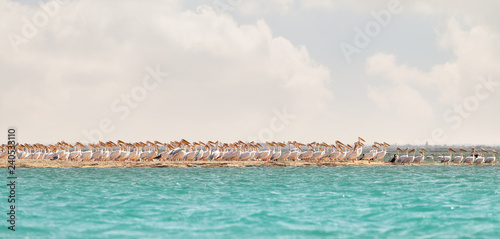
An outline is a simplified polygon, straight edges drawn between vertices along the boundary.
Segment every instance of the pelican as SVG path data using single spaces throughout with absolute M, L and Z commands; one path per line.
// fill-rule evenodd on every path
M 362 160 L 363 160 L 367 159 L 370 164 L 370 160 L 374 159 L 377 154 L 378 144 L 376 141 L 372 146 L 371 148 L 373 148 L 369 152 L 363 155 Z
M 318 149 L 318 151 L 315 151 L 311 157 L 311 158 L 313 161 L 317 160 L 319 162 L 321 158 L 325 155 L 325 149 L 323 144 L 316 144 L 318 143 L 315 144 Z M 321 150 L 321 147 L 323 147 L 323 150 Z M 314 147 L 313 145 L 313 149 L 314 151 Z
M 41 159 L 42 155 L 43 155 L 42 148 L 40 144 L 35 144 L 34 147 L 35 147 L 35 151 L 33 157 L 33 159 Z
M 301 152 L 300 145 L 299 147 L 297 142 L 294 142 L 293 144 L 294 148 L 292 152 L 290 152 L 289 159 L 289 160 L 294 161 L 298 160 L 299 157 Z
M 460 155 L 458 156 L 452 157 L 454 158 L 450 161 L 455 164 L 460 164 L 462 161 L 464 157 L 464 154 L 462 153 L 467 152 L 467 150 L 460 148 L 459 151 Z
M 130 154 L 130 150 L 127 144 L 127 143 L 124 142 L 120 140 L 118 140 L 118 143 L 121 151 L 120 155 L 115 159 L 118 161 L 124 161 L 128 158 Z
M 347 160 L 351 160 L 353 164 L 355 159 L 358 159 L 362 152 L 362 148 L 363 144 L 360 141 L 356 142 L 355 142 L 353 150 L 346 155 Z
M 283 143 L 281 145 L 282 147 L 286 147 L 288 145 L 289 148 L 288 151 L 283 152 L 281 156 L 280 160 L 284 161 L 288 161 L 289 156 L 290 158 L 291 152 L 291 143 L 290 140 L 287 144 L 287 145 Z
M 193 144 L 187 143 L 185 143 L 187 147 L 186 146 L 187 150 L 186 153 L 183 159 L 183 161 L 193 161 L 193 160 L 196 155 L 196 151 L 194 150 L 197 144 L 196 142 L 193 142 Z
M 486 158 L 484 163 L 490 163 L 490 164 L 494 163 L 496 159 L 495 154 L 500 154 L 494 150 L 492 150 L 492 157 L 490 157 Z
M 398 156 L 398 157 L 395 162 L 396 163 L 403 163 L 406 159 L 408 156 L 409 151 L 408 153 L 409 148 L 404 149 L 406 150 L 402 150 L 400 151 L 407 153 L 404 155 Z
M 415 153 L 416 151 L 417 150 L 413 149 L 411 150 L 410 150 L 405 158 L 403 158 L 405 159 L 400 162 L 403 164 L 410 164 L 414 161 L 415 157 Z M 410 154 L 413 153 L 413 155 L 411 156 L 407 155 L 409 154 Z
M 472 164 L 474 162 L 475 156 L 474 158 L 474 153 L 477 152 L 473 147 L 471 150 L 471 155 L 466 157 L 463 161 L 464 165 L 465 163 Z
M 258 160 L 264 161 L 269 157 L 271 156 L 271 151 L 269 147 L 269 142 L 267 142 L 265 144 L 266 146 L 266 150 L 260 151 L 261 152 L 257 153 L 257 156 L 256 156 Z
M 474 160 L 474 164 L 481 164 L 483 163 L 485 159 L 484 157 L 484 153 L 488 153 L 489 152 L 483 149 L 481 149 L 481 152 L 479 156 Z
M 278 161 L 278 160 L 281 156 L 281 145 L 278 143 L 273 143 L 272 146 L 273 144 L 273 152 L 274 152 L 271 156 L 270 160 L 273 161 Z M 276 148 L 275 150 L 274 148 L 275 146 Z
M 332 152 L 330 158 L 332 159 L 330 160 L 338 161 L 341 154 L 342 154 L 341 150 L 342 152 L 341 145 L 339 148 L 339 144 L 335 145 L 332 144 L 332 146 L 334 150 L 334 152 Z
M 180 143 L 177 144 L 178 146 L 179 147 L 171 151 L 169 159 L 173 161 L 179 161 L 183 159 L 186 153 L 186 150 L 182 147 L 183 143 L 184 145 L 190 143 L 183 139 Z
M 388 143 L 385 142 L 381 144 L 379 142 L 379 146 L 381 146 L 384 148 L 379 152 L 377 152 L 377 153 L 374 158 L 374 159 L 379 161 L 382 162 L 384 157 L 385 157 L 387 153 L 387 149 L 386 148 L 390 146 Z
M 346 161 L 347 159 L 346 160 L 347 155 L 352 148 L 350 145 L 343 145 L 341 146 L 343 150 L 339 157 L 338 158 L 339 161 Z
M 103 153 L 99 160 L 102 161 L 109 161 L 110 159 L 111 150 L 112 146 L 109 142 L 103 143 L 105 142 L 101 142 L 102 144 L 100 145 L 104 148 Z
M 59 153 L 59 159 L 62 160 L 69 161 L 70 149 L 70 145 L 63 141 L 60 145 L 62 152 Z
M 456 153 L 456 151 L 451 148 L 448 149 L 449 155 L 447 156 L 443 156 L 442 161 L 441 159 L 441 163 L 446 164 L 450 163 L 448 162 L 451 161 L 452 157 L 452 152 Z
M 341 142 L 340 141 L 336 141 L 336 145 L 339 149 L 339 152 L 336 158 L 337 158 L 337 161 L 342 161 L 346 158 L 347 154 L 348 147 Z
M 219 150 L 219 143 L 218 141 L 212 144 L 214 145 L 211 147 L 215 147 L 215 148 L 214 152 L 213 150 L 210 156 L 211 160 L 219 160 L 221 155 L 221 152 Z
M 128 159 L 129 157 L 129 161 L 137 161 L 144 160 L 144 158 L 148 156 L 149 152 L 145 151 L 143 151 L 143 147 L 144 147 L 148 146 L 141 142 L 137 142 L 131 145 L 132 147 L 133 145 L 133 151 L 129 153 Z M 159 157 L 163 160 L 167 160 L 166 159 L 168 156 L 168 152 L 166 151 Z M 165 151 L 167 149 L 166 145 L 165 147 Z
M 8 150 L 6 145 L 1 145 L 0 150 L 1 148 L 0 153 L 0 159 L 8 159 Z
M 312 158 L 312 157 L 314 153 L 314 149 L 312 145 L 311 144 L 307 144 L 308 151 L 302 152 L 299 157 L 302 160 L 306 160 L 306 161 Z
M 90 160 L 90 159 L 92 156 L 92 151 L 93 149 L 90 143 L 88 145 L 88 149 L 90 150 L 83 152 L 82 153 L 80 159 L 80 161 L 86 161 Z
M 419 163 L 423 162 L 426 157 L 424 152 L 428 152 L 427 150 L 422 148 L 419 152 L 419 156 L 415 157 L 414 161 L 412 162 L 414 163 L 421 164 Z
M 116 144 L 112 142 L 110 142 L 111 148 L 116 147 L 117 147 L 117 149 L 111 152 L 110 155 L 110 160 L 112 161 L 116 161 L 120 156 L 122 152 L 120 147 Z
M 81 154 L 81 147 L 83 147 L 83 143 L 82 145 L 80 142 L 76 142 L 74 146 L 72 146 L 74 149 L 74 151 L 70 153 L 69 158 L 70 161 L 73 161 L 79 159 L 79 158 Z

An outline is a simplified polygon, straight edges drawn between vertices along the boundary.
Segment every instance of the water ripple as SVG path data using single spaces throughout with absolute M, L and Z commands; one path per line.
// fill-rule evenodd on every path
M 19 169 L 19 232 L 20 237 L 89 237 L 97 235 L 104 237 L 177 237 L 181 238 L 208 237 L 214 238 L 227 237 L 351 237 L 400 238 L 404 237 L 445 238 L 469 237 L 494 238 L 500 235 L 500 196 L 498 166 L 484 167 L 442 166 L 390 167 L 321 167 L 299 168 L 170 168 L 86 169 Z

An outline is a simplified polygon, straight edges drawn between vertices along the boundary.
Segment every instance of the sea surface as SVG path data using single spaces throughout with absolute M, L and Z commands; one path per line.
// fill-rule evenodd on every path
M 500 166 L 449 165 L 428 166 L 394 166 L 279 168 L 61 168 L 48 169 L 40 168 L 16 169 L 18 179 L 16 183 L 17 210 L 16 232 L 7 231 L 6 213 L 8 206 L 6 200 L 7 188 L 2 189 L 0 203 L 3 216 L 0 238 L 12 237 L 19 238 L 146 238 L 313 238 L 329 237 L 338 238 L 500 238 Z

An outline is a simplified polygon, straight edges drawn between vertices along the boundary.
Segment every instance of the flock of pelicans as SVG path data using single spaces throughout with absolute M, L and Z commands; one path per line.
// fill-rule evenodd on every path
M 239 141 L 234 143 L 206 142 L 195 142 L 191 143 L 185 140 L 163 143 L 156 141 L 129 143 L 119 140 L 115 143 L 110 141 L 94 144 L 90 143 L 86 146 L 81 143 L 69 144 L 64 141 L 49 145 L 37 144 L 16 144 L 17 158 L 22 159 L 41 159 L 75 161 L 210 161 L 313 161 L 317 162 L 324 161 L 352 161 L 359 160 L 378 161 L 382 162 L 387 153 L 388 143 L 382 143 L 374 142 L 370 151 L 363 154 L 364 139 L 358 136 L 358 140 L 351 145 L 337 141 L 333 144 L 321 143 L 314 142 L 307 144 L 300 143 L 295 141 L 286 143 L 278 142 L 267 142 L 263 144 Z M 496 160 L 495 155 L 499 154 L 494 150 L 491 151 L 492 156 L 487 158 L 484 154 L 489 152 L 483 149 L 479 150 L 472 148 L 470 154 L 464 149 L 459 149 L 459 155 L 453 156 L 456 151 L 450 148 L 447 155 L 443 154 L 436 158 L 446 165 L 450 162 L 458 164 L 463 163 L 473 164 L 492 163 Z M 434 154 L 426 156 L 427 149 L 420 149 L 417 156 L 417 151 L 397 148 L 396 153 L 390 157 L 389 162 L 397 164 L 420 164 L 426 159 L 434 159 Z M 7 145 L 0 145 L 0 159 L 8 158 Z

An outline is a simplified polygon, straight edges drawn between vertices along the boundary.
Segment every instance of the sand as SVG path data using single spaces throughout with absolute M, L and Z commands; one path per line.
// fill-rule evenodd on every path
M 28 159 L 16 159 L 16 168 L 118 168 L 141 167 L 222 167 L 299 167 L 322 166 L 348 166 L 391 165 L 393 163 L 381 162 L 373 162 L 369 163 L 365 160 L 352 162 L 342 162 L 328 161 L 316 162 L 294 161 L 296 162 L 288 161 L 269 162 L 265 161 L 191 161 L 193 162 L 181 161 L 174 162 L 168 161 L 144 161 L 140 162 L 122 161 L 88 161 L 84 162 L 55 160 L 53 161 L 45 159 L 38 160 Z M 8 167 L 9 165 L 6 159 L 0 159 L 0 167 Z

